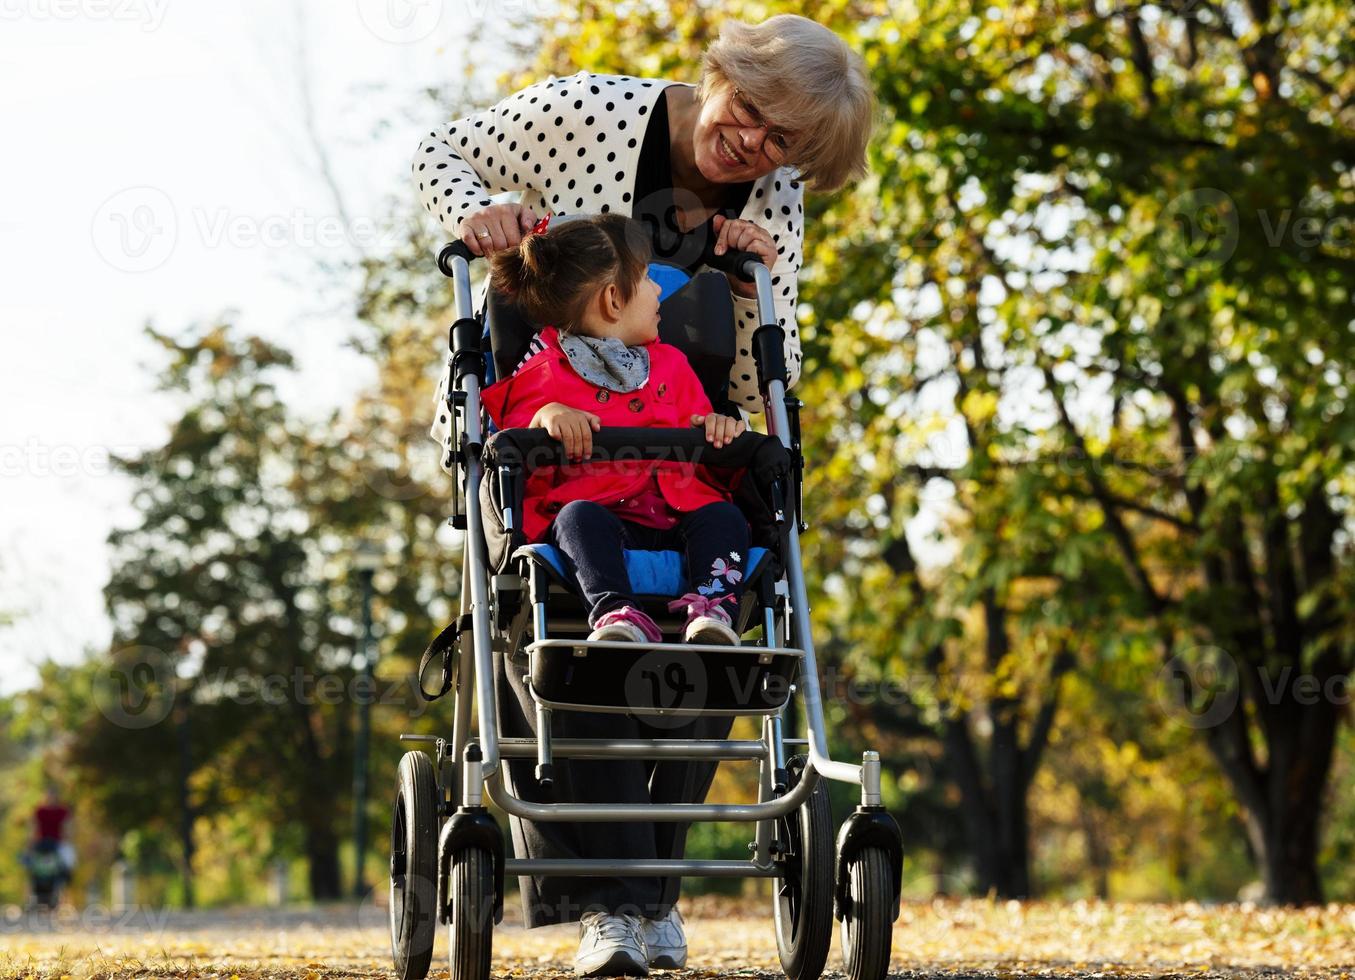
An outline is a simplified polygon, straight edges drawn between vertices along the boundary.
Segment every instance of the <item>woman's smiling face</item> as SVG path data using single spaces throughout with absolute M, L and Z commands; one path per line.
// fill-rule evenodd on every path
M 740 183 L 755 180 L 772 172 L 780 165 L 768 158 L 763 148 L 767 129 L 741 126 L 731 107 L 734 91 L 731 86 L 711 94 L 703 105 L 694 126 L 693 141 L 696 166 L 705 178 L 715 183 Z M 776 126 L 775 121 L 769 121 L 769 125 Z

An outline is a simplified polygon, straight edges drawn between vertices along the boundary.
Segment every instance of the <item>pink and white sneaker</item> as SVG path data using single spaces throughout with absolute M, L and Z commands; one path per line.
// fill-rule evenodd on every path
M 634 606 L 627 605 L 603 614 L 596 622 L 594 628 L 588 637 L 589 641 L 616 641 L 659 644 L 663 641 L 662 631 L 644 611 Z
M 688 643 L 740 646 L 740 636 L 733 627 L 730 613 L 720 607 L 719 603 L 736 600 L 734 595 L 728 594 L 715 598 L 691 592 L 669 603 L 669 611 L 680 611 L 685 605 L 688 617 L 684 629 L 684 641 Z

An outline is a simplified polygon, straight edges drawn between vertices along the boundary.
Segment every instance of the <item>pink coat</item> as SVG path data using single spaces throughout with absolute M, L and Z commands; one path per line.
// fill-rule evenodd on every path
M 532 357 L 513 375 L 483 390 L 482 403 L 499 429 L 528 427 L 537 411 L 553 401 L 598 415 L 603 426 L 691 428 L 690 416 L 712 412 L 711 405 L 686 357 L 675 347 L 656 341 L 646 345 L 650 359 L 650 375 L 646 384 L 634 392 L 620 393 L 600 388 L 577 375 L 559 345 L 557 331 L 549 326 L 540 335 L 547 348 Z M 555 515 L 568 502 L 582 499 L 613 506 L 653 488 L 655 476 L 660 493 L 673 511 L 689 512 L 711 503 L 731 500 L 730 492 L 704 467 L 673 461 L 622 461 L 540 467 L 527 478 L 523 530 L 529 542 L 542 541 Z

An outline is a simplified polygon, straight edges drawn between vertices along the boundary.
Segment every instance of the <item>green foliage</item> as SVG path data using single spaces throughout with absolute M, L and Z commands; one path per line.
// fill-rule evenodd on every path
M 409 421 L 427 401 L 427 386 L 400 376 L 409 367 L 392 358 L 382 374 L 394 395 L 366 397 L 349 411 L 316 423 L 298 418 L 276 397 L 275 377 L 292 366 L 290 353 L 222 323 L 179 338 L 150 331 L 165 356 L 160 385 L 183 405 L 162 446 L 118 463 L 133 482 L 137 521 L 111 535 L 114 571 L 106 591 L 115 630 L 112 649 L 86 667 L 45 678 L 30 725 L 56 720 L 46 736 L 59 744 L 51 764 L 63 767 L 104 830 L 105 851 L 119 849 L 152 880 L 178 881 L 186 849 L 195 850 L 207 901 L 262 896 L 264 869 L 274 858 L 306 857 L 314 898 L 338 895 L 339 843 L 351 826 L 353 737 L 359 701 L 371 700 L 374 732 L 369 797 L 369 844 L 376 851 L 386 811 L 384 773 L 392 772 L 400 750 L 395 735 L 422 706 L 410 682 L 415 658 L 449 608 L 460 582 L 440 529 L 443 504 L 428 488 L 403 460 L 427 442 Z M 375 691 L 365 690 L 354 662 L 361 596 L 352 556 L 361 538 L 374 539 L 384 554 L 375 582 L 379 662 Z
M 1167 657 L 1197 644 L 1218 644 L 1239 664 L 1275 673 L 1287 664 L 1334 677 L 1352 664 L 1350 535 L 1340 530 L 1351 490 L 1351 212 L 1351 20 L 1345 6 L 1032 4 L 690 3 L 666 5 L 565 4 L 526 80 L 584 69 L 695 78 L 700 51 L 723 19 L 795 11 L 835 28 L 866 56 L 882 106 L 869 179 L 849 193 L 810 200 L 801 310 L 812 531 L 806 543 L 823 666 L 853 678 L 903 680 L 905 704 L 846 703 L 846 730 L 883 748 L 913 813 L 948 767 L 921 735 L 928 730 L 969 741 L 998 772 L 992 731 L 1028 748 L 1044 712 L 1056 711 L 1048 764 L 1080 788 L 1059 812 L 1036 808 L 1041 833 L 1075 834 L 1086 797 L 1110 812 L 1139 814 L 1125 833 L 1149 841 L 1169 822 L 1187 839 L 1207 830 L 1223 863 L 1237 855 L 1243 818 L 1257 859 L 1264 859 L 1264 829 L 1296 818 L 1260 807 L 1265 780 L 1285 778 L 1265 757 L 1266 733 L 1295 706 L 1251 703 L 1198 733 L 1161 705 L 1158 672 Z M 1168 893 L 1236 887 L 1218 862 L 1213 886 L 1191 872 L 1150 887 Z M 1184 758 L 1205 795 L 1163 795 L 1161 778 Z M 1226 773 L 1238 808 L 1197 806 L 1228 795 L 1199 754 L 1201 735 Z M 1247 728 L 1260 756 L 1230 767 L 1226 748 Z M 1072 701 L 1058 702 L 1059 656 L 1073 658 Z M 1040 872 L 1051 885 L 1071 882 L 1080 872 L 1065 865 Z M 1090 746 L 1061 732 L 1096 732 Z
M 531 60 L 505 74 L 506 88 L 582 69 L 696 80 L 701 52 L 725 18 L 799 12 L 835 29 L 866 57 L 881 105 L 869 179 L 835 196 L 809 198 L 800 310 L 810 531 L 805 546 L 834 755 L 882 750 L 886 801 L 906 827 L 910 894 L 975 887 L 1131 898 L 1232 897 L 1257 867 L 1275 897 L 1316 898 L 1304 861 L 1276 868 L 1271 840 L 1309 834 L 1329 895 L 1350 897 L 1352 742 L 1338 703 L 1299 704 L 1280 678 L 1349 674 L 1355 654 L 1350 506 L 1355 425 L 1348 405 L 1354 370 L 1351 14 L 1337 2 L 1129 4 L 698 0 L 611 5 L 575 0 L 522 36 L 541 36 Z M 359 538 L 382 541 L 387 563 L 375 576 L 379 649 L 369 819 L 377 851 L 401 731 L 446 732 L 448 712 L 424 713 L 408 683 L 419 650 L 454 608 L 460 540 L 445 528 L 449 485 L 425 436 L 450 293 L 428 260 L 439 240 L 414 213 L 394 254 L 366 259 L 357 345 L 379 364 L 379 383 L 344 413 L 303 421 L 279 401 L 271 380 L 292 365 L 288 352 L 219 323 L 182 338 L 153 333 L 165 355 L 162 383 L 183 408 L 163 446 L 122 463 L 137 489 L 138 523 L 114 534 L 113 649 L 84 668 L 47 670 L 39 692 L 0 705 L 0 846 L 9 843 L 45 769 L 67 772 L 84 825 L 106 827 L 81 848 L 110 856 L 118 847 L 173 892 L 187 805 L 202 899 L 256 898 L 265 861 L 305 859 L 316 896 L 332 886 L 349 823 L 359 591 L 350 560 Z M 1196 668 L 1206 648 L 1227 653 L 1239 706 L 1208 725 L 1163 693 L 1164 662 Z M 736 857 L 747 834 L 703 825 L 692 830 L 693 851 Z M 338 682 L 338 699 L 263 693 L 297 673 Z M 146 728 L 126 724 L 119 677 L 165 716 Z M 993 862 L 1030 866 L 1030 881 L 996 880 Z M 716 796 L 752 792 L 751 779 L 721 774 Z M 462 92 L 438 94 L 445 112 L 468 108 Z M 853 804 L 850 788 L 833 785 L 835 812 Z M 16 871 L 0 865 L 0 890 L 15 895 Z M 981 845 L 1006 835 L 1002 854 Z

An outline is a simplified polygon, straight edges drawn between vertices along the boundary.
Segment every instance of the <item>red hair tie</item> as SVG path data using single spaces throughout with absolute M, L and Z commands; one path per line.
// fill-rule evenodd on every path
M 528 234 L 536 234 L 543 233 L 547 230 L 551 215 L 547 214 L 538 221 Z

